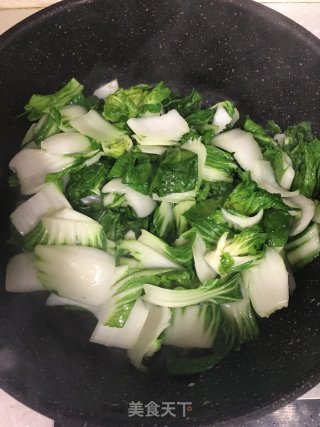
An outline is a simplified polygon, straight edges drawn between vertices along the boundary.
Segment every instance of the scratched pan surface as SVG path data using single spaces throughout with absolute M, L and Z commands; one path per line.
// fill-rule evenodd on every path
M 7 187 L 7 161 L 16 151 L 27 124 L 25 120 L 16 118 L 32 93 L 48 93 L 57 89 L 72 76 L 85 83 L 90 91 L 100 84 L 117 76 L 123 86 L 144 81 L 154 83 L 163 80 L 172 87 L 185 91 L 194 87 L 204 94 L 205 100 L 212 103 L 226 97 L 234 100 L 241 109 L 260 121 L 272 118 L 282 124 L 309 119 L 320 135 L 320 42 L 305 30 L 277 13 L 250 1 L 214 0 L 187 1 L 183 0 L 144 1 L 124 0 L 94 0 L 90 1 L 66 1 L 45 10 L 19 24 L 0 38 L 0 192 L 1 196 L 0 369 L 0 386 L 21 401 L 65 425 L 125 426 L 146 425 L 205 425 L 242 418 L 236 422 L 242 424 L 246 417 L 254 417 L 292 400 L 320 381 L 320 300 L 319 265 L 315 262 L 298 276 L 298 288 L 293 297 L 289 309 L 278 313 L 262 325 L 262 335 L 254 342 L 245 345 L 241 351 L 232 353 L 219 366 L 200 376 L 179 379 L 142 375 L 131 367 L 122 351 L 108 349 L 87 343 L 96 321 L 89 315 L 44 307 L 45 295 L 7 295 L 3 289 L 4 267 L 10 252 L 4 243 L 8 235 L 8 214 L 14 205 L 14 199 Z M 146 418 L 128 417 L 128 408 L 131 402 L 176 402 L 176 416 Z M 192 409 L 184 418 L 178 402 L 192 402 Z

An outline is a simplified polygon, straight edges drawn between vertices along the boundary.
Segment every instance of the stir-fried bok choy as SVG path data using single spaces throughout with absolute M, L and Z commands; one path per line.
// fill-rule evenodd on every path
M 9 292 L 48 292 L 47 305 L 50 310 L 69 308 L 85 311 L 98 321 L 90 339 L 94 344 L 125 349 L 133 366 L 145 372 L 158 360 L 154 353 L 163 352 L 168 372 L 175 375 L 202 372 L 216 365 L 232 350 L 257 337 L 259 333 L 259 318 L 271 316 L 274 312 L 288 306 L 295 284 L 293 273 L 314 260 L 320 253 L 320 140 L 313 136 L 310 123 L 302 122 L 282 130 L 274 121 L 262 126 L 244 114 L 229 99 L 203 108 L 198 91 L 181 96 L 161 82 L 156 85 L 144 84 L 123 88 L 116 79 L 101 84 L 92 94 L 86 95 L 83 86 L 73 78 L 55 94 L 33 95 L 24 108 L 31 125 L 21 144 L 21 149 L 10 161 L 10 186 L 19 186 L 22 197 L 11 215 L 13 242 L 19 242 L 21 250 L 8 261 L 5 289 Z

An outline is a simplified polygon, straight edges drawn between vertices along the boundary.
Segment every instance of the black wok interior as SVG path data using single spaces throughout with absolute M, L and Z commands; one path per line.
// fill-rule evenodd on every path
M 196 87 L 204 96 L 204 101 L 212 103 L 226 98 L 234 100 L 240 109 L 262 123 L 271 118 L 282 125 L 310 119 L 316 133 L 320 136 L 320 41 L 292 21 L 254 2 L 241 0 L 144 0 L 78 0 L 62 2 L 37 14 L 18 25 L 0 38 L 0 125 L 1 263 L 0 306 L 0 387 L 28 405 L 66 425 L 126 426 L 145 425 L 207 425 L 273 409 L 292 400 L 320 381 L 320 265 L 317 261 L 296 276 L 298 287 L 292 298 L 289 309 L 277 313 L 262 323 L 260 337 L 229 356 L 215 368 L 201 375 L 188 378 L 143 375 L 130 365 L 124 351 L 107 349 L 87 342 L 96 322 L 91 315 L 80 312 L 65 312 L 63 308 L 46 308 L 44 294 L 12 295 L 4 292 L 4 270 L 11 250 L 5 243 L 9 233 L 8 213 L 14 208 L 14 195 L 7 185 L 8 161 L 17 150 L 28 125 L 24 117 L 18 117 L 31 94 L 55 91 L 73 76 L 86 85 L 88 93 L 104 82 L 117 78 L 122 86 L 143 82 L 155 83 L 163 79 L 169 86 L 184 92 Z M 147 402 L 192 401 L 193 409 L 188 418 L 171 417 L 152 419 L 128 418 L 129 401 Z

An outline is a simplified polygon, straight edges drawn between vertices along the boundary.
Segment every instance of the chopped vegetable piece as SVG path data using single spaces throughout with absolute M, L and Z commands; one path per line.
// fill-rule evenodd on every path
M 288 277 L 288 273 L 286 269 L 285 264 L 280 254 L 272 248 L 267 248 L 265 256 L 260 263 L 246 270 L 242 274 L 243 279 L 248 289 L 251 302 L 256 313 L 261 317 L 268 317 L 275 311 L 288 306 L 289 294 Z
M 9 261 L 7 268 L 6 274 L 5 287 L 7 292 L 15 292 L 13 293 L 28 292 L 41 291 L 45 290 L 45 289 L 37 277 L 37 271 L 34 265 L 35 258 L 32 254 L 22 253 L 12 257 Z
M 37 276 L 41 283 L 49 290 L 57 292 L 59 296 L 72 299 L 72 300 L 94 305 L 102 304 L 106 300 L 110 294 L 110 289 L 113 282 L 113 276 L 115 269 L 115 259 L 103 251 L 93 248 L 77 246 L 53 246 L 39 245 L 35 247 L 34 253 L 37 259 L 34 263 L 37 270 Z

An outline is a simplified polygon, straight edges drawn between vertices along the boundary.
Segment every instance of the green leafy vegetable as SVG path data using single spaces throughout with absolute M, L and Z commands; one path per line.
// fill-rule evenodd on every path
M 171 204 L 167 202 L 162 202 L 159 207 L 155 210 L 153 218 L 153 224 L 156 235 L 161 238 L 167 241 L 175 240 L 171 237 L 174 235 L 175 227 L 173 209 Z
M 195 289 L 176 289 L 172 290 L 163 288 L 149 284 L 144 284 L 144 289 L 145 293 L 144 300 L 150 303 L 166 307 L 183 307 L 196 304 L 203 302 L 224 303 L 241 300 L 242 296 L 239 284 L 239 279 L 238 275 L 228 276 L 227 280 L 215 279 L 210 279 Z
M 172 96 L 170 100 L 165 103 L 165 108 L 167 112 L 173 109 L 177 110 L 183 117 L 189 116 L 199 110 L 201 102 L 201 96 L 197 91 L 193 90 L 190 95 L 182 97 L 178 96 Z
M 137 116 L 139 112 L 139 104 L 144 95 L 144 92 L 142 88 L 137 88 L 134 92 L 132 89 L 130 94 L 128 90 L 120 89 L 115 93 L 107 97 L 105 101 L 103 115 L 105 119 L 111 122 L 124 122 L 133 117 Z
M 257 141 L 261 147 L 262 149 L 266 149 L 270 147 L 274 147 L 276 145 L 276 141 L 272 138 L 262 126 L 258 124 L 248 117 L 247 117 L 244 122 L 243 127 L 244 130 L 253 134 L 254 137 Z
M 291 160 L 285 152 L 278 147 L 273 147 L 265 150 L 263 155 L 265 159 L 269 160 L 272 166 L 278 183 L 286 188 L 290 189 L 294 175 L 294 170 L 291 176 L 288 185 L 282 181 L 285 173 L 290 168 L 292 164 Z
M 65 190 L 65 194 L 70 201 L 72 205 L 75 209 L 84 210 L 84 205 L 82 199 L 88 196 L 93 195 L 100 195 L 101 189 L 105 183 L 108 175 L 108 169 L 111 167 L 104 163 L 99 162 L 91 166 L 84 168 L 75 173 L 71 173 L 68 183 Z
M 126 349 L 130 349 L 134 345 L 138 338 L 145 323 L 148 313 L 148 308 L 144 304 L 139 297 L 134 304 L 125 323 L 122 328 L 105 326 L 100 323 L 98 323 L 89 341 L 111 347 L 118 347 Z
M 164 344 L 174 346 L 181 348 L 210 348 L 214 341 L 215 337 L 218 332 L 218 323 L 216 322 L 217 312 L 220 309 L 218 305 L 205 303 L 207 304 L 195 305 L 179 308 L 172 309 L 171 325 L 165 330 Z M 193 334 L 190 334 L 190 330 L 192 330 Z
M 250 299 L 255 312 L 261 317 L 268 317 L 275 311 L 288 306 L 289 295 L 288 274 L 283 258 L 276 250 L 267 246 L 264 258 L 257 264 L 247 269 L 242 272 L 242 277 L 246 287 L 248 290 Z
M 115 262 L 114 258 L 103 251 L 91 247 L 79 246 L 59 246 L 37 245 L 34 252 L 37 259 L 34 264 L 38 271 L 37 275 L 41 283 L 49 290 L 57 292 L 60 296 L 89 304 L 98 305 L 103 303 L 109 294 L 112 283 L 112 278 L 115 268 Z
M 145 282 L 158 284 L 162 276 L 171 271 L 170 269 L 130 269 L 126 270 L 122 267 L 120 267 L 120 278 L 111 288 L 111 297 L 99 309 L 97 316 L 100 322 L 101 323 L 107 326 L 121 328 L 124 326 L 129 316 L 135 302 L 142 292 Z
M 265 233 L 264 234 L 259 226 L 254 226 L 245 229 L 238 234 L 236 234 L 229 240 L 227 241 L 228 233 L 224 233 L 220 238 L 214 251 L 208 252 L 205 257 L 208 264 L 216 271 L 223 276 L 231 273 L 232 272 L 241 271 L 250 267 L 260 261 L 264 255 L 264 250 L 263 245 L 265 244 L 267 237 Z
M 177 148 L 170 148 L 160 157 L 160 164 L 152 181 L 151 187 L 151 191 L 161 197 L 173 193 L 184 193 L 193 190 L 197 187 L 198 179 L 198 159 L 196 154 Z
M 118 138 L 113 142 L 109 143 L 102 143 L 102 148 L 105 154 L 108 156 L 115 158 L 119 158 L 127 152 L 131 150 L 133 146 L 133 144 L 131 140 L 128 136 L 124 135 L 123 137 Z
M 214 200 L 210 199 L 206 201 L 198 203 L 191 208 L 185 215 L 190 224 L 201 236 L 205 242 L 207 247 L 209 248 L 216 244 L 219 239 L 223 233 L 229 231 L 228 225 L 221 212 L 217 207 L 219 206 L 219 199 Z
M 287 242 L 289 234 L 289 229 L 291 222 L 291 216 L 288 211 L 272 209 L 267 209 L 264 214 L 261 224 L 264 231 L 267 235 L 267 244 L 270 246 L 279 247 L 283 247 Z
M 151 184 L 153 179 L 155 167 L 152 162 L 152 155 L 147 154 L 136 151 L 131 151 L 121 156 L 116 162 L 115 162 L 108 175 L 109 178 L 121 178 L 122 182 L 135 190 L 147 195 L 151 193 Z
M 72 98 L 68 104 L 73 105 L 81 106 L 89 110 L 94 110 L 99 111 L 102 109 L 103 101 L 95 95 L 85 96 L 82 92 Z
M 237 166 L 232 155 L 214 146 L 206 146 L 207 156 L 206 155 L 205 167 L 210 168 L 214 168 L 219 170 L 227 176 L 232 176 L 234 172 L 237 168 Z
M 137 235 L 141 234 L 141 228 L 148 228 L 149 220 L 148 218 L 138 218 L 134 213 L 132 209 L 128 207 L 121 207 L 119 208 L 115 207 L 114 209 L 110 208 L 104 208 L 94 209 L 86 213 L 91 216 L 99 222 L 102 226 L 106 234 L 107 238 L 113 241 L 116 241 L 123 238 L 128 231 L 133 231 Z
M 201 137 L 202 142 L 208 144 L 212 139 L 216 132 L 216 126 L 213 125 L 213 120 L 214 112 L 211 108 L 204 110 L 199 110 L 193 113 L 186 117 L 186 121 L 187 121 L 191 129 L 195 130 Z
M 314 197 L 319 193 L 320 187 L 320 139 L 312 139 L 298 145 L 292 150 L 291 155 L 293 166 L 296 171 L 292 186 L 293 189 L 299 189 L 301 194 L 302 194 L 309 198 Z
M 293 126 L 288 127 L 285 132 L 286 138 L 284 147 L 286 151 L 291 152 L 294 148 L 303 144 L 313 139 L 313 136 L 311 128 L 311 123 L 305 121 L 297 124 Z
M 220 181 L 211 182 L 203 181 L 197 195 L 197 201 L 201 202 L 209 199 L 214 199 L 219 198 L 222 204 L 228 197 L 236 185 L 232 182 Z
M 214 317 L 213 321 L 217 332 L 214 339 L 213 344 L 211 349 L 198 351 L 171 347 L 169 349 L 166 356 L 167 368 L 172 375 L 189 375 L 204 372 L 218 364 L 230 351 L 237 341 L 234 335 L 235 330 L 230 323 L 222 313 L 220 306 L 217 306 L 214 312 Z
M 259 210 L 272 208 L 280 210 L 288 210 L 288 207 L 283 202 L 280 195 L 267 192 L 267 191 L 260 189 L 256 183 L 250 179 L 249 175 L 244 175 L 243 181 L 238 184 L 229 196 L 224 205 L 225 208 L 231 211 L 237 212 L 243 215 L 248 216 L 256 214 Z
M 102 227 L 100 224 L 88 217 L 70 209 L 66 209 L 42 217 L 34 229 L 24 236 L 24 246 L 26 250 L 31 251 L 39 244 L 50 245 L 78 245 L 92 247 L 103 250 L 107 247 L 106 237 Z
M 256 320 L 254 312 L 252 308 L 249 296 L 248 291 L 242 282 L 241 288 L 243 299 L 239 301 L 231 303 L 221 305 L 222 312 L 225 319 L 228 323 L 234 337 L 234 346 L 236 347 L 244 343 L 253 339 L 257 336 L 259 332 L 259 328 Z
M 188 225 L 187 220 L 184 214 L 195 204 L 195 201 L 183 201 L 181 202 L 176 204 L 173 209 L 173 213 L 177 232 L 177 235 L 180 236 L 186 229 Z
M 57 92 L 49 95 L 33 95 L 30 99 L 28 103 L 25 107 L 25 110 L 28 114 L 28 118 L 31 122 L 37 120 L 50 111 L 50 109 L 54 108 L 58 109 L 69 103 L 75 96 L 82 92 L 83 86 L 77 80 L 73 78 L 63 87 Z
M 320 253 L 320 244 L 319 229 L 317 224 L 313 224 L 306 229 L 303 233 L 296 237 L 287 244 L 285 248 L 288 259 L 290 263 L 294 270 L 298 270 L 313 261 Z
M 189 266 L 193 258 L 192 253 L 192 247 L 194 236 L 190 236 L 190 239 L 183 245 L 176 247 L 168 245 L 166 242 L 145 230 L 141 230 L 141 235 L 138 240 L 142 243 L 152 248 L 161 254 L 167 257 L 174 262 L 180 265 Z
M 59 112 L 56 108 L 50 108 L 47 113 L 43 116 L 41 118 L 34 128 L 34 134 L 32 140 L 34 142 L 38 145 L 47 138 L 60 132 L 59 123 L 60 125 L 61 116 Z
M 147 85 L 140 85 L 134 86 L 128 89 L 123 89 L 121 88 L 114 93 L 108 96 L 105 101 L 103 114 L 106 119 L 112 122 L 126 122 L 128 119 L 140 116 L 149 115 L 160 114 L 162 110 L 162 102 L 170 96 L 171 92 L 169 88 L 165 86 L 163 82 L 161 82 L 153 88 Z
M 277 135 L 275 134 L 280 134 L 282 132 L 281 129 L 277 123 L 273 120 L 268 120 L 266 126 L 266 132 L 272 136 Z

